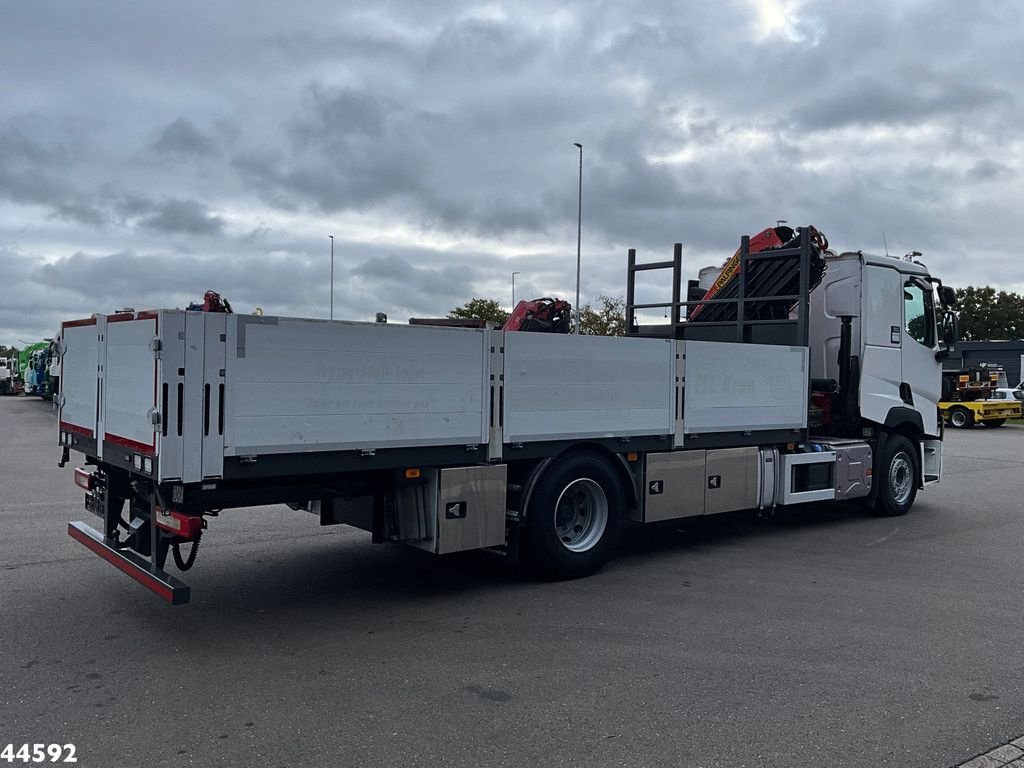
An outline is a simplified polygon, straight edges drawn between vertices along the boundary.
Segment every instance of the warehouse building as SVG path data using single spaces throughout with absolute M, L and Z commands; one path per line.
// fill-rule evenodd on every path
M 1005 371 L 1009 385 L 1014 386 L 1024 378 L 1024 339 L 1016 340 L 980 341 L 961 341 L 957 343 L 952 354 L 943 364 L 944 370 L 954 370 L 971 365 L 986 363 L 1002 366 Z

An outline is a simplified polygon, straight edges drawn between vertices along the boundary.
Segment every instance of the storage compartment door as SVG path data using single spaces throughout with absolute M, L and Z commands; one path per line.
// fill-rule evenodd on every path
M 705 507 L 706 514 L 711 514 L 748 509 L 758 508 L 760 487 L 759 476 L 760 450 L 756 446 L 730 449 L 712 450 L 707 451 L 706 472 Z
M 700 515 L 704 515 L 706 454 L 703 449 L 647 454 L 645 472 L 644 523 Z

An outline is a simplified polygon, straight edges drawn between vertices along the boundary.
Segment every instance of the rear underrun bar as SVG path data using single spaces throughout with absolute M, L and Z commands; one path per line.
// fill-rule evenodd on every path
M 187 604 L 190 599 L 190 587 L 164 571 L 155 567 L 148 561 L 129 550 L 116 549 L 105 542 L 101 533 L 83 522 L 68 522 L 68 535 L 162 598 L 174 605 Z

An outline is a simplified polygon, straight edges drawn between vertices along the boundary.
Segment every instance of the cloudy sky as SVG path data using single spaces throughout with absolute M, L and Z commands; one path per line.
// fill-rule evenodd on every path
M 712 2 L 452 2 L 136 3 L 4 2 L 0 25 L 0 344 L 53 334 L 61 319 L 128 307 L 181 306 L 216 288 L 241 311 L 326 317 L 329 292 L 329 233 L 336 236 L 336 316 L 348 319 L 441 315 L 475 295 L 510 301 L 510 272 L 518 271 L 518 296 L 574 293 L 577 141 L 584 143 L 583 296 L 623 295 L 625 250 L 635 246 L 643 257 L 664 258 L 678 239 L 690 271 L 728 255 L 740 239 L 780 219 L 818 225 L 838 248 L 881 251 L 883 231 L 893 254 L 919 249 L 933 272 L 954 285 L 989 283 L 1022 290 L 1024 4 L 1016 0 L 879 1 L 719 0 Z

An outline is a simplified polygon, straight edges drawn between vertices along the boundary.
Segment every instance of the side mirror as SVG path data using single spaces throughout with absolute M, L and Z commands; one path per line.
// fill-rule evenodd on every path
M 956 292 L 952 287 L 941 285 L 938 288 L 939 296 L 941 304 L 946 308 L 951 308 L 956 306 L 957 302 Z
M 952 311 L 948 311 L 944 314 L 943 321 L 943 341 L 951 350 L 959 339 L 959 326 L 958 317 L 956 313 Z
M 947 359 L 955 347 L 956 342 L 959 340 L 959 326 L 958 317 L 955 312 L 948 310 L 943 313 L 941 325 L 941 341 L 938 349 L 935 354 L 936 359 L 941 361 Z

